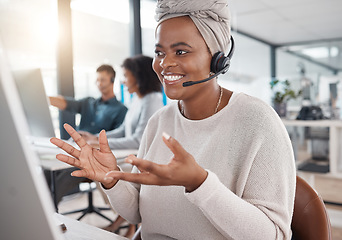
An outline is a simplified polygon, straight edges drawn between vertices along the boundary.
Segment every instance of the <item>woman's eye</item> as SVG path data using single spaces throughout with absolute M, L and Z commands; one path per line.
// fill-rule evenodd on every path
M 155 50 L 155 56 L 161 56 L 163 53 L 161 51 Z
M 183 55 L 187 53 L 187 51 L 181 50 L 177 50 L 176 53 L 176 55 Z

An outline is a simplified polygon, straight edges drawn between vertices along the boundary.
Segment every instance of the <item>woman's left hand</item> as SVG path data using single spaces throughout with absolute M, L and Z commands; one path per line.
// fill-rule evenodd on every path
M 131 154 L 125 161 L 137 167 L 140 171 L 140 173 L 129 173 L 114 171 L 107 173 L 105 177 L 112 177 L 115 179 L 119 179 L 131 182 L 149 185 L 161 185 L 159 186 L 175 185 L 184 186 L 187 192 L 191 192 L 198 188 L 203 183 L 207 176 L 207 172 L 202 167 L 198 165 L 193 156 L 186 151 L 180 144 L 178 141 L 164 133 L 163 138 L 164 142 L 174 155 L 167 165 L 158 164 L 147 160 L 140 159 Z

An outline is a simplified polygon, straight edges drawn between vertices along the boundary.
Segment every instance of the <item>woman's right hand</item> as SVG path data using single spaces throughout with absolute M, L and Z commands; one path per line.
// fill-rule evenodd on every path
M 105 178 L 106 173 L 113 171 L 120 171 L 117 166 L 117 162 L 115 157 L 108 145 L 107 137 L 104 130 L 101 131 L 99 135 L 99 144 L 100 148 L 98 149 L 91 147 L 81 136 L 77 131 L 68 124 L 64 124 L 65 129 L 80 148 L 79 150 L 68 144 L 62 140 L 57 138 L 51 138 L 50 141 L 55 145 L 63 150 L 72 156 L 61 154 L 56 155 L 56 158 L 61 161 L 81 169 L 73 172 L 71 176 L 80 177 L 84 177 L 96 181 L 101 182 L 105 188 L 110 188 L 114 186 L 117 181 L 112 178 Z

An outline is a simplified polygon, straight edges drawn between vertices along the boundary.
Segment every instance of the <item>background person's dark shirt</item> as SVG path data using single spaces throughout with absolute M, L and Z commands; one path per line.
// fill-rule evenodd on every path
M 79 126 L 77 126 L 77 130 L 87 131 L 93 134 L 99 133 L 103 129 L 109 131 L 119 127 L 124 120 L 127 110 L 127 108 L 120 102 L 115 97 L 103 102 L 101 98 L 96 99 L 89 97 L 78 100 L 68 97 L 66 97 L 67 106 L 65 110 L 70 112 L 77 113 L 81 113 L 81 118 Z

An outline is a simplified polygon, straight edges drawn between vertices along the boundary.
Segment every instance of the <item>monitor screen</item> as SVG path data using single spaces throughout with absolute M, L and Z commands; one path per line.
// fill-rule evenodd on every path
M 36 137 L 45 137 L 49 138 L 55 136 L 53 127 L 52 120 L 49 108 L 48 98 L 47 98 L 40 69 L 31 69 L 27 70 L 13 71 L 13 75 L 16 84 L 26 117 L 28 123 L 31 136 Z

